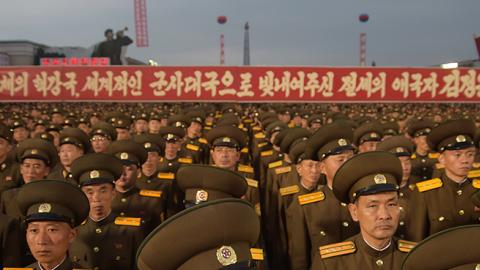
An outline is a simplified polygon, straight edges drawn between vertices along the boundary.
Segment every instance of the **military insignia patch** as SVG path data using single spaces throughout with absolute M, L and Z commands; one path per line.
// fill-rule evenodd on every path
M 42 203 L 44 204 L 40 204 L 38 208 L 38 213 L 49 213 L 51 210 L 51 205 L 48 203 Z
M 226 266 L 237 263 L 237 258 L 236 254 L 234 250 L 231 246 L 223 246 L 218 249 L 217 249 L 216 253 L 217 259 L 220 264 L 224 266 Z

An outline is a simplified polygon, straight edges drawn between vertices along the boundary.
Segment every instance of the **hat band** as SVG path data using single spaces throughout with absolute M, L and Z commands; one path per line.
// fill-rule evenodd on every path
M 399 187 L 396 185 L 391 183 L 388 183 L 384 184 L 376 184 L 362 188 L 362 189 L 356 191 L 350 199 L 352 203 L 354 202 L 361 196 L 371 195 L 386 192 L 394 191 L 398 191 Z
M 36 221 L 52 221 L 65 222 L 74 227 L 75 221 L 74 223 L 74 219 L 71 218 L 66 216 L 54 214 L 55 213 L 38 213 L 30 215 L 29 215 L 25 218 L 24 222 L 27 224 Z
M 89 179 L 85 181 L 81 182 L 80 186 L 81 184 L 82 188 L 83 186 L 98 185 L 108 183 L 114 185 L 115 185 L 116 178 L 115 180 L 113 180 L 109 178 L 105 178 L 99 177 L 100 178 Z
M 350 145 L 341 146 L 334 148 L 330 150 L 325 153 L 322 153 L 320 152 L 317 154 L 320 161 L 328 157 L 329 156 L 337 155 L 341 154 L 346 151 L 354 151 L 355 149 L 355 147 L 353 145 L 349 144 Z
M 476 144 L 472 141 L 467 141 L 465 142 L 455 143 L 440 147 L 440 152 L 447 150 L 459 150 L 467 148 L 474 147 L 475 145 Z

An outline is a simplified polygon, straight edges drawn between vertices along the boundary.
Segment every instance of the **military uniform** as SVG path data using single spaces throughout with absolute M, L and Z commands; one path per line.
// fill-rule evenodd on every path
M 78 270 L 82 268 L 79 264 L 72 262 L 69 257 L 66 257 L 64 261 L 54 269 L 57 270 Z M 42 270 L 43 270 L 39 264 L 38 262 L 35 263 L 30 265 L 25 268 L 25 269 Z M 15 268 L 18 269 L 23 269 L 21 268 Z
M 432 178 L 435 168 L 435 164 L 437 163 L 438 153 L 430 152 L 422 155 L 417 152 L 412 154 L 412 166 L 411 175 L 419 179 L 419 181 L 424 181 Z M 412 138 L 427 136 L 435 125 L 434 121 L 427 119 L 419 119 L 412 122 L 409 126 L 407 130 L 408 135 Z
M 4 160 L 0 163 L 0 197 L 2 192 L 8 189 L 16 187 L 20 184 L 20 179 L 19 164 L 15 162 L 14 158 L 6 156 Z M 7 126 L 0 123 L 0 138 L 6 140 L 10 145 L 13 139 L 12 137 L 12 133 Z
M 20 265 L 21 260 L 20 231 L 20 225 L 17 219 L 1 214 L 0 215 L 0 267 L 12 267 Z

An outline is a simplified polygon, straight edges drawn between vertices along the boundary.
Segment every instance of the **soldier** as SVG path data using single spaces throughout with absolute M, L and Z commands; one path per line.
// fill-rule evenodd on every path
M 78 122 L 77 127 L 83 131 L 87 134 L 90 134 L 91 130 L 91 128 L 89 120 L 86 118 L 82 117 L 78 119 Z
M 17 158 L 21 161 L 20 168 L 20 172 L 24 183 L 28 183 L 46 178 L 52 168 L 56 165 L 58 158 L 56 150 L 53 144 L 47 141 L 40 139 L 27 139 L 18 145 L 16 151 Z M 15 188 L 4 191 L 0 203 L 0 209 L 2 213 L 15 218 L 20 219 L 21 213 L 16 199 L 20 188 Z
M 19 164 L 15 162 L 15 159 L 11 157 L 11 153 L 13 148 L 13 135 L 10 129 L 4 124 L 0 123 L 0 196 L 5 190 L 16 187 L 20 184 Z
M 117 194 L 113 200 L 112 205 L 112 212 L 122 217 L 128 217 L 139 218 L 145 235 L 147 235 L 164 220 L 167 194 L 163 194 L 164 191 L 141 189 L 136 185 L 136 181 L 141 172 L 141 168 L 147 158 L 147 153 L 144 147 L 132 141 L 116 141 L 109 146 L 106 153 L 113 155 L 120 159 L 123 164 L 123 172 L 120 178 L 115 181 L 115 187 Z
M 135 255 L 138 247 L 143 238 L 142 232 L 140 228 L 141 220 L 114 216 L 112 212 L 112 203 L 116 193 L 115 188 L 115 181 L 120 178 L 123 170 L 123 166 L 121 161 L 115 157 L 107 154 L 99 153 L 83 155 L 73 163 L 72 168 L 73 177 L 77 180 L 80 185 L 82 190 L 87 196 L 90 206 L 89 216 L 86 220 L 78 229 L 78 236 L 71 246 L 69 255 L 73 262 L 78 262 L 84 267 L 91 269 L 104 270 L 110 269 L 123 270 L 131 270 L 135 269 L 134 262 Z
M 377 145 L 381 140 L 383 136 L 382 132 L 383 132 L 382 128 L 379 124 L 374 122 L 370 122 L 362 125 L 355 129 L 354 133 L 353 138 L 354 143 L 358 148 L 359 153 L 371 151 L 375 151 Z
M 408 135 L 412 138 L 414 142 L 416 147 L 415 152 L 412 156 L 412 175 L 418 178 L 423 181 L 426 180 L 431 179 L 437 162 L 438 154 L 436 153 L 432 153 L 429 147 L 426 139 L 431 130 L 435 125 L 434 121 L 427 119 L 421 119 L 413 122 L 409 125 L 408 130 Z
M 91 146 L 88 135 L 81 130 L 77 128 L 68 128 L 61 131 L 60 135 L 59 140 L 60 149 L 58 154 L 60 158 L 60 162 L 62 166 L 55 171 L 50 173 L 47 178 L 54 180 L 65 180 L 73 184 L 78 184 L 73 178 L 71 174 L 71 167 L 73 162 L 78 158 L 89 152 L 91 148 Z
M 92 126 L 92 130 L 90 134 L 90 141 L 92 145 L 92 148 L 95 153 L 100 153 L 105 152 L 107 148 L 110 143 L 116 140 L 117 136 L 116 130 L 111 124 L 104 122 L 98 122 Z
M 226 270 L 252 270 L 252 259 L 264 255 L 251 248 L 257 240 L 260 232 L 259 221 L 250 205 L 242 200 L 234 199 L 224 199 L 200 204 L 190 208 L 161 225 L 143 242 L 137 255 L 137 265 L 139 270 L 155 269 L 172 270 L 180 269 L 187 270 L 215 270 L 219 269 Z M 178 241 L 179 237 L 192 240 L 190 241 Z M 198 232 L 202 232 L 200 238 Z
M 7 267 L 13 267 L 21 265 L 21 247 L 20 224 L 18 220 L 12 217 L 0 213 L 0 268 Z
M 13 138 L 16 143 L 19 143 L 29 138 L 29 131 L 28 131 L 26 123 L 22 120 L 15 120 L 13 123 L 11 128 L 13 132 Z
M 34 182 L 24 185 L 19 192 L 18 203 L 23 216 L 25 216 L 26 232 L 26 238 L 30 249 L 37 262 L 26 267 L 29 269 L 39 270 L 48 269 L 69 270 L 81 268 L 78 264 L 72 262 L 68 256 L 68 250 L 71 244 L 75 239 L 77 235 L 76 227 L 88 216 L 89 208 L 88 200 L 80 189 L 64 181 L 48 180 Z
M 441 153 L 437 160 L 446 168 L 440 177 L 417 183 L 417 188 L 413 195 L 412 202 L 411 215 L 416 218 L 408 229 L 409 234 L 406 238 L 419 241 L 432 234 L 452 227 L 478 223 L 480 213 L 475 212 L 470 196 L 480 188 L 480 182 L 475 178 L 479 176 L 479 171 L 469 172 L 472 168 L 476 152 L 473 137 L 475 133 L 475 124 L 469 120 L 450 120 L 432 129 L 427 138 L 430 148 Z
M 292 202 L 287 210 L 287 224 L 289 251 L 292 270 L 309 269 L 319 246 L 334 243 L 345 239 L 358 233 L 358 228 L 349 215 L 346 204 L 342 204 L 334 195 L 332 189 L 334 182 L 334 176 L 340 166 L 353 156 L 352 133 L 351 129 L 339 123 L 334 123 L 322 127 L 308 139 L 302 162 L 296 167 L 300 178 L 299 185 L 300 191 L 294 195 Z M 326 176 L 326 185 L 319 185 L 320 173 Z
M 444 269 L 473 270 L 480 269 L 480 252 L 477 245 L 480 241 L 480 225 L 466 225 L 445 230 L 434 235 L 417 244 L 410 252 L 407 256 L 402 265 L 402 270 L 433 270 Z
M 186 134 L 185 141 L 182 147 L 183 151 L 190 154 L 192 156 L 194 163 L 208 164 L 209 160 L 209 152 L 208 141 L 202 137 L 203 127 L 203 117 L 200 115 L 195 115 L 191 113 L 192 116 L 189 120 L 189 124 L 186 130 Z
M 131 133 L 130 135 L 130 131 L 131 121 L 125 116 L 117 118 L 116 119 L 112 124 L 117 134 L 117 140 L 130 140 L 132 137 Z
M 162 126 L 161 122 L 163 116 L 159 113 L 154 113 L 150 115 L 148 123 L 148 132 L 152 134 L 159 134 L 160 130 Z
M 158 167 L 163 155 L 163 149 L 165 149 L 165 144 L 161 136 L 153 134 L 140 134 L 142 135 L 137 135 L 133 138 L 135 142 L 143 146 L 147 152 L 147 158 L 146 162 L 142 166 L 142 172 L 141 176 L 137 180 L 137 186 L 142 189 L 159 190 L 165 191 L 167 194 L 168 187 L 171 183 L 171 181 L 164 181 L 159 177 L 160 173 L 158 170 Z
M 63 115 L 61 110 L 57 108 L 53 108 L 51 111 L 51 123 L 54 124 L 59 125 L 63 123 L 65 119 Z
M 338 200 L 346 204 L 352 217 L 360 226 L 360 233 L 343 242 L 322 246 L 317 250 L 311 270 L 336 269 L 380 269 L 399 270 L 404 259 L 414 243 L 402 240 L 398 240 L 393 236 L 398 225 L 400 211 L 398 204 L 398 191 L 402 176 L 402 169 L 399 159 L 395 156 L 386 152 L 370 152 L 357 155 L 343 164 L 338 170 L 333 181 L 333 191 Z
M 144 134 L 148 133 L 148 116 L 146 113 L 142 113 L 137 115 L 135 120 L 134 123 L 134 134 L 137 135 Z

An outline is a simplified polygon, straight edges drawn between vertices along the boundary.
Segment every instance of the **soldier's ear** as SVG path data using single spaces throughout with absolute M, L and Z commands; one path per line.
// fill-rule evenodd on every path
M 301 164 L 300 163 L 295 166 L 296 170 L 300 177 L 301 175 L 302 177 L 301 168 Z
M 441 153 L 440 154 L 438 157 L 438 162 L 443 165 L 445 165 L 445 158 L 444 154 L 445 156 L 445 151 Z
M 348 208 L 353 221 L 358 222 L 359 218 L 358 220 L 357 210 L 358 211 L 357 203 L 350 203 L 349 205 L 348 203 Z

